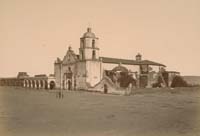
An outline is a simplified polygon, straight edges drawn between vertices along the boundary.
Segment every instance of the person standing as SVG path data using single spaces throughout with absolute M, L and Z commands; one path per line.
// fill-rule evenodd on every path
M 108 92 L 108 88 L 107 84 L 104 84 L 104 93 L 107 94 Z

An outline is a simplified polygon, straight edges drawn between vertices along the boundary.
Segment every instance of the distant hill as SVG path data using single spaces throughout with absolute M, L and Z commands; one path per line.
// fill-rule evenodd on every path
M 200 85 L 200 76 L 182 76 L 187 83 L 194 85 L 194 84 L 197 85 L 197 84 Z

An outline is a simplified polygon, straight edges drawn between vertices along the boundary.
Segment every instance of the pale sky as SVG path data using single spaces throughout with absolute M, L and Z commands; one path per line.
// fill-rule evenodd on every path
M 31 75 L 40 74 L 49 74 L 54 72 L 54 60 L 58 57 L 63 58 L 70 44 L 77 54 L 80 43 L 80 38 L 90 23 L 93 31 L 99 39 L 100 56 L 130 59 L 135 59 L 135 55 L 139 52 L 143 55 L 143 59 L 146 59 L 162 63 L 167 65 L 167 70 L 173 70 L 181 72 L 182 75 L 200 75 L 200 0 L 0 0 L 0 77 L 16 76 L 19 71 L 23 71 L 27 72 Z

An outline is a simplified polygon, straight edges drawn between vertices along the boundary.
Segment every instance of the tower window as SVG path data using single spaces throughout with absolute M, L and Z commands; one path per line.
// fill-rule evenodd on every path
M 92 48 L 95 48 L 95 40 L 92 40 Z
M 81 53 L 82 57 L 82 60 L 84 60 L 84 53 L 82 49 Z
M 93 50 L 92 55 L 92 59 L 96 59 L 96 52 L 97 51 Z

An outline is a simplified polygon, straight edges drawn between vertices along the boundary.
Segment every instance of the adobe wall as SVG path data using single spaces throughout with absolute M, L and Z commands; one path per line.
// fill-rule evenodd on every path
M 86 62 L 85 61 L 81 61 L 77 63 L 77 67 L 76 80 L 76 86 L 77 84 L 76 89 L 86 89 L 87 88 L 86 81 Z
M 55 63 L 54 66 L 54 70 L 55 80 L 56 88 L 60 88 L 61 86 L 61 75 L 60 77 L 61 73 L 61 67 L 60 63 Z
M 88 85 L 92 87 L 98 83 L 99 81 L 100 83 L 101 77 L 101 72 L 100 68 L 101 66 L 100 61 L 86 61 L 86 81 Z

